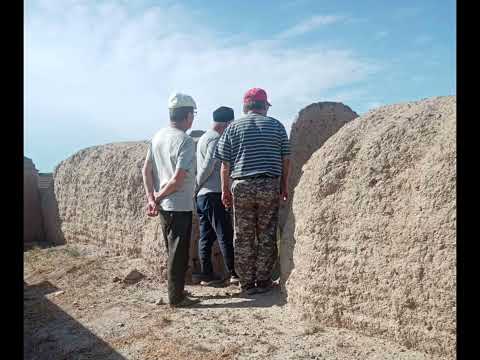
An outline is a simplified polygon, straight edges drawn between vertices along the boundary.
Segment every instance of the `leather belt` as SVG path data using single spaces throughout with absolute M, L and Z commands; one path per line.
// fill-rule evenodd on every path
M 238 180 L 253 179 L 260 179 L 265 178 L 272 179 L 276 179 L 280 176 L 273 176 L 268 174 L 262 173 L 264 174 L 256 174 L 251 176 L 247 176 L 234 178 L 234 180 Z

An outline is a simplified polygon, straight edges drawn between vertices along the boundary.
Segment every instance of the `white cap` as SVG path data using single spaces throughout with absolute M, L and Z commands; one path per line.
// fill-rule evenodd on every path
M 195 102 L 191 96 L 181 93 L 174 93 L 169 97 L 168 104 L 168 108 L 171 109 L 182 107 L 192 107 L 195 109 L 197 108 Z

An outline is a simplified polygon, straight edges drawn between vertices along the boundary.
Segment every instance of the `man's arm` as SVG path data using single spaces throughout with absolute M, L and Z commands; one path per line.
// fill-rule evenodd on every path
M 199 167 L 197 175 L 197 181 L 198 187 L 205 183 L 207 179 L 211 176 L 215 168 L 215 166 L 219 160 L 215 159 L 214 156 L 217 141 L 211 141 L 207 146 L 207 151 L 203 163 Z
M 226 208 L 232 208 L 232 195 L 230 191 L 230 169 L 231 149 L 229 135 L 229 130 L 233 127 L 229 126 L 223 134 L 218 142 L 215 152 L 215 158 L 222 161 L 221 170 L 222 202 Z
M 179 148 L 177 161 L 176 168 L 174 175 L 169 180 L 160 190 L 158 193 L 155 193 L 155 200 L 157 203 L 169 195 L 181 189 L 188 171 L 195 172 L 194 165 L 195 167 L 194 156 L 195 152 L 193 138 L 187 137 Z
M 147 199 L 147 215 L 154 216 L 158 215 L 158 208 L 155 202 L 153 184 L 153 167 L 150 148 L 149 148 L 142 170 L 143 181 Z
M 280 188 L 280 195 L 282 200 L 285 201 L 288 199 L 288 179 L 290 171 L 290 159 L 289 157 L 291 153 L 290 144 L 286 131 L 283 125 L 279 122 L 278 122 L 280 129 L 281 146 L 282 168 L 282 174 Z
M 230 166 L 228 162 L 222 161 L 221 170 L 221 176 L 222 198 L 222 202 L 226 208 L 230 208 L 232 205 L 232 195 L 230 191 Z
M 155 200 L 157 203 L 169 195 L 179 190 L 182 186 L 184 182 L 184 180 L 187 174 L 187 171 L 183 169 L 179 168 L 177 168 L 175 173 L 173 177 L 168 181 L 166 185 L 162 187 L 160 191 L 155 193 Z
M 288 157 L 284 157 L 283 159 L 282 157 L 282 174 L 280 188 L 280 192 L 282 200 L 286 201 L 288 198 L 288 181 L 290 170 L 290 160 Z

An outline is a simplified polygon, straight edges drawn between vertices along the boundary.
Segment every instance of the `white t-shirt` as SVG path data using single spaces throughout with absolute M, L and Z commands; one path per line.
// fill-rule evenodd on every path
M 159 130 L 153 137 L 147 154 L 153 162 L 154 176 L 154 185 L 155 191 L 159 191 L 173 176 L 177 169 L 184 169 L 187 173 L 183 185 L 179 190 L 169 195 L 160 202 L 160 206 L 162 210 L 171 211 L 193 211 L 194 207 L 193 197 L 195 184 L 195 145 L 193 139 L 184 132 L 175 128 L 169 127 Z

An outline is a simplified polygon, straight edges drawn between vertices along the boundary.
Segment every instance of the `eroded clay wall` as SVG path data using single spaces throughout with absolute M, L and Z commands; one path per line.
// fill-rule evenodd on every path
M 38 173 L 31 159 L 24 157 L 24 203 L 23 217 L 24 223 L 23 227 L 24 233 L 24 243 L 38 242 L 45 241 L 44 237 L 42 221 L 42 215 L 40 201 L 40 196 L 38 188 Z
M 148 146 L 146 142 L 125 142 L 92 147 L 80 151 L 58 165 L 54 174 L 54 198 L 46 197 L 53 209 L 58 208 L 58 232 L 56 228 L 57 224 L 52 218 L 51 234 L 60 241 L 90 243 L 109 248 L 114 252 L 133 257 L 144 257 L 151 266 L 152 273 L 160 275 L 164 273 L 166 262 L 166 253 L 159 218 L 148 218 L 145 210 L 146 202 L 141 172 Z M 190 254 L 190 266 L 186 278 L 190 280 L 191 271 L 199 271 L 197 245 L 199 233 L 196 213 L 194 210 L 193 215 L 192 238 Z M 213 250 L 214 270 L 223 272 L 223 261 L 217 244 Z
M 456 97 L 438 97 L 421 101 L 380 107 L 345 125 L 313 155 L 303 168 L 303 173 L 295 191 L 292 209 L 285 228 L 287 242 L 283 246 L 293 253 L 293 270 L 281 274 L 286 284 L 287 299 L 298 314 L 324 325 L 353 329 L 365 334 L 391 339 L 408 347 L 454 359 L 455 355 L 456 337 Z

